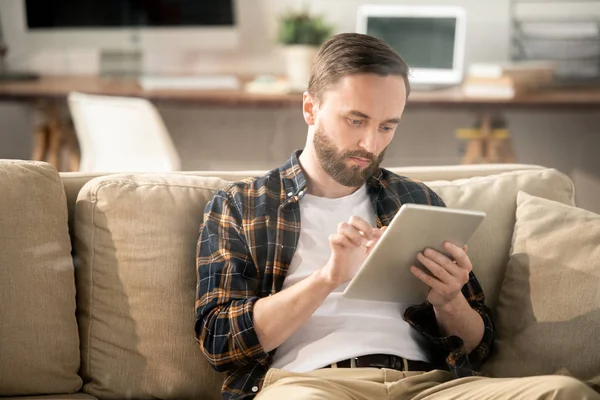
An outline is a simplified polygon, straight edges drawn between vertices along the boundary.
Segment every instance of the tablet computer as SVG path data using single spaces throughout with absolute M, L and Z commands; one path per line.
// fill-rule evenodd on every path
M 354 277 L 343 291 L 343 298 L 419 304 L 426 300 L 430 287 L 411 273 L 410 266 L 415 265 L 430 273 L 417 259 L 416 255 L 427 248 L 431 248 L 448 255 L 447 251 L 443 248 L 443 242 L 448 241 L 462 247 L 467 243 L 485 217 L 485 213 L 481 211 L 455 209 L 443 207 L 413 204 L 404 204 L 394 217 L 386 230 Z

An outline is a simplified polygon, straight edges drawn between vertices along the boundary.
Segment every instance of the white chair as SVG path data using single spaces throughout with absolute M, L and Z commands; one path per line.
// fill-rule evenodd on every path
M 164 172 L 181 170 L 181 161 L 163 121 L 155 107 L 146 99 L 93 95 L 73 92 L 68 95 L 68 104 L 81 150 L 80 171 L 85 172 Z

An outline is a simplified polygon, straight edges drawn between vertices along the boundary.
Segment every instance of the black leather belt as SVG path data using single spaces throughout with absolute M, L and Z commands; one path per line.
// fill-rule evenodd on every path
M 435 369 L 431 364 L 423 361 L 418 361 L 406 359 L 405 358 L 391 355 L 379 354 L 374 354 L 372 355 L 368 355 L 356 357 L 338 362 L 327 366 L 324 368 L 384 368 L 393 369 L 401 371 L 422 371 L 427 372 Z

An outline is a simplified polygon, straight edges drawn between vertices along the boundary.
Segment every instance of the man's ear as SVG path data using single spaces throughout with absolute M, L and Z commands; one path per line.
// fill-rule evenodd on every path
M 310 126 L 315 124 L 316 117 L 315 114 L 317 110 L 316 100 L 307 92 L 303 92 L 303 114 L 305 122 Z

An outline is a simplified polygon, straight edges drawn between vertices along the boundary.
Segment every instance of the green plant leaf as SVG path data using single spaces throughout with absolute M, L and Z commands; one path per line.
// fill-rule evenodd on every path
M 295 45 L 293 44 L 319 46 L 327 40 L 333 32 L 333 28 L 325 22 L 322 16 L 310 16 L 307 9 L 305 11 L 296 13 L 290 12 L 282 17 L 279 28 L 278 37 L 278 41 L 284 45 Z

